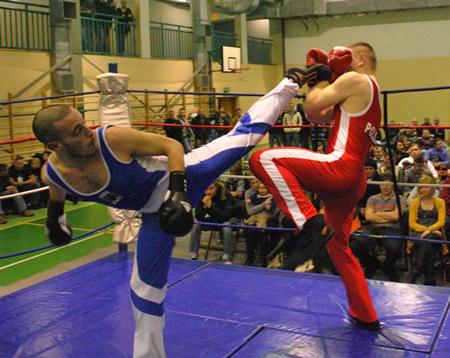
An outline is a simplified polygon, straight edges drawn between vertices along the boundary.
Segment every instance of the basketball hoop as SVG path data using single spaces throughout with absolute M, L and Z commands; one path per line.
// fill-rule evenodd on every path
M 230 68 L 229 74 L 230 73 L 239 74 L 243 71 L 246 71 L 251 69 L 249 68 Z

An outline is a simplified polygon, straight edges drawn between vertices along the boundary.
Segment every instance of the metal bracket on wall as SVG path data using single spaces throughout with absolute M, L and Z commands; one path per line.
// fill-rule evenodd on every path
M 304 26 L 306 30 L 306 32 L 309 32 L 309 27 L 305 20 L 301 18 L 299 19 L 300 21 Z

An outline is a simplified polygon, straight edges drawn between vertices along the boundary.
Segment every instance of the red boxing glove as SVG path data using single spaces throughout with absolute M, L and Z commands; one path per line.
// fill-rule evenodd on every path
M 327 64 L 328 64 L 328 54 L 323 50 L 319 48 L 313 48 L 309 50 L 308 51 L 306 57 L 306 66 L 309 67 L 318 63 Z
M 336 75 L 335 78 L 339 77 L 341 75 L 351 70 L 352 54 L 351 50 L 345 47 L 340 46 L 336 46 L 329 52 L 328 57 L 328 64 L 332 72 Z

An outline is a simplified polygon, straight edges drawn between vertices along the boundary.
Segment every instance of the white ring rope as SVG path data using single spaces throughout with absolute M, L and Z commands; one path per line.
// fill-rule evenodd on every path
M 417 187 L 421 186 L 432 187 L 449 187 L 450 189 L 450 184 L 428 184 L 410 183 L 398 182 L 397 184 L 398 186 L 413 187 L 411 186 Z M 237 179 L 254 179 L 257 177 L 250 175 L 232 175 L 224 174 L 220 176 L 224 178 Z M 390 181 L 373 181 L 369 180 L 368 179 L 367 184 L 374 184 L 393 183 Z
M 43 187 L 41 187 L 39 188 L 17 193 L 5 195 L 6 196 L 0 196 L 0 200 L 4 200 L 12 198 L 19 196 L 23 196 L 28 195 L 39 192 L 48 190 L 49 187 L 47 186 Z
M 48 186 L 43 187 L 27 191 L 10 194 L 4 196 L 0 196 L 0 200 L 4 200 L 20 196 L 30 195 L 31 194 L 48 190 Z M 401 183 L 397 183 L 398 186 L 409 187 L 434 187 L 438 188 L 442 187 L 446 188 L 450 188 L 450 184 L 431 184 L 409 183 Z M 250 175 L 234 175 L 224 174 L 220 176 L 223 178 L 238 179 L 254 179 L 257 177 Z M 377 185 L 385 183 L 393 183 L 389 181 L 373 181 L 369 180 L 366 184 L 373 184 Z

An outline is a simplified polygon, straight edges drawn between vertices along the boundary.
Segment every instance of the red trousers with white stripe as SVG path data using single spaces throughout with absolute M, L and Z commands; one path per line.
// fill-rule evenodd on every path
M 301 230 L 306 221 L 318 214 L 315 208 L 302 190 L 312 191 L 318 194 L 324 202 L 326 221 L 334 229 L 334 235 L 327 244 L 327 250 L 345 285 L 350 307 L 349 314 L 363 321 L 370 322 L 377 320 L 377 314 L 372 303 L 363 271 L 358 261 L 351 251 L 349 244 L 349 238 L 355 207 L 365 191 L 364 161 L 349 157 L 344 153 L 335 152 L 328 154 L 322 154 L 295 147 L 280 148 L 260 150 L 253 155 L 250 160 L 250 167 L 255 176 L 263 183 L 273 195 L 280 209 L 294 221 Z

